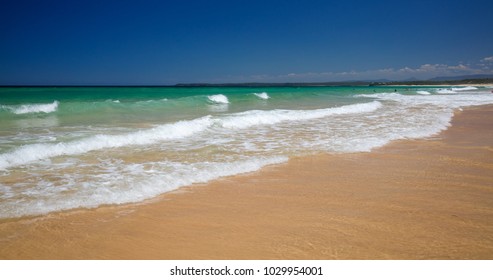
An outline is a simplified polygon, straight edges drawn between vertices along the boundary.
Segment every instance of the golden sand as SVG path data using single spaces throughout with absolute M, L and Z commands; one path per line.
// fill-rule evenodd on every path
M 457 112 L 450 129 L 431 139 L 400 141 L 369 153 L 334 155 L 324 155 L 292 159 L 286 164 L 268 167 L 256 173 L 225 178 L 205 185 L 195 185 L 140 204 L 56 213 L 43 217 L 0 221 L 0 259 L 493 259 L 493 105 Z

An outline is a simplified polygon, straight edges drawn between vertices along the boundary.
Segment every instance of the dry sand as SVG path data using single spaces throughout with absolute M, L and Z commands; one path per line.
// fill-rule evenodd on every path
M 323 155 L 293 159 L 286 164 L 268 167 L 259 172 L 226 178 L 204 185 L 194 185 L 141 204 L 103 207 L 96 209 L 56 213 L 43 217 L 0 221 L 0 259 L 493 259 L 493 105 L 458 111 L 450 129 L 431 139 L 400 141 L 369 153 L 334 155 Z

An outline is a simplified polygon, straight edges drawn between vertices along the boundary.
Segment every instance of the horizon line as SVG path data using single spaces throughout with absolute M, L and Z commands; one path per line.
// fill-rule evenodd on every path
M 427 85 L 456 84 L 462 82 L 468 83 L 487 84 L 493 83 L 493 74 L 491 77 L 483 78 L 470 78 L 462 79 L 440 80 L 417 80 L 395 81 L 383 79 L 373 80 L 336 81 L 328 82 L 239 82 L 217 83 L 198 82 L 190 83 L 162 84 L 108 84 L 24 84 L 14 84 L 10 85 L 6 84 L 0 84 L 0 88 L 32 87 L 226 87 L 230 86 L 241 87 L 253 87 L 262 86 L 266 87 L 275 86 L 355 86 L 366 86 L 405 85 Z

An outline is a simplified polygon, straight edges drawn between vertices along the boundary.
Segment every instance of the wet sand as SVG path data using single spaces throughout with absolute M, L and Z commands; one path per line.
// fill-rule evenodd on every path
M 0 259 L 493 259 L 493 106 L 483 106 L 456 112 L 451 129 L 429 139 L 399 141 L 369 153 L 334 155 L 323 155 L 291 159 L 289 163 L 265 168 L 259 172 L 226 178 L 202 185 L 194 185 L 141 204 L 101 207 L 97 209 L 72 211 L 52 214 L 42 217 L 0 221 Z

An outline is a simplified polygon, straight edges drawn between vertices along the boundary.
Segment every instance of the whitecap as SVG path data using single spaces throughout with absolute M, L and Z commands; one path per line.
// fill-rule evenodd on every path
M 216 104 L 229 104 L 229 100 L 228 100 L 227 96 L 226 96 L 222 94 L 216 94 L 218 95 L 214 95 L 208 96 L 208 100 L 213 103 Z
M 114 135 L 100 134 L 75 141 L 68 142 L 31 144 L 20 147 L 10 152 L 6 153 L 0 155 L 0 169 L 4 169 L 22 165 L 41 160 L 64 155 L 76 155 L 98 150 L 123 147 L 137 145 L 147 145 L 154 144 L 164 141 L 185 138 L 204 131 L 213 127 L 227 129 L 241 129 L 259 125 L 271 125 L 287 121 L 300 121 L 325 117 L 333 115 L 354 114 L 369 112 L 376 110 L 382 106 L 381 102 L 373 101 L 374 102 L 348 105 L 339 107 L 310 110 L 277 110 L 263 111 L 255 110 L 232 114 L 232 115 L 213 117 L 207 116 L 192 120 L 181 121 L 174 123 L 161 125 L 151 129 L 143 130 L 124 134 Z
M 436 92 L 440 94 L 446 94 L 455 93 L 457 92 L 452 89 L 448 89 L 444 88 L 445 89 L 437 89 Z
M 117 135 L 109 135 L 101 134 L 70 142 L 64 142 L 45 144 L 31 144 L 20 147 L 10 152 L 0 155 L 0 169 L 4 169 L 29 163 L 40 160 L 63 155 L 72 155 L 83 154 L 92 151 L 110 148 L 116 148 L 133 145 L 147 145 L 156 143 L 163 140 L 178 139 L 186 137 L 202 131 L 211 125 L 210 115 L 202 118 L 189 121 L 180 121 L 175 123 L 162 125 L 151 129 Z
M 59 103 L 58 101 L 54 101 L 53 103 L 43 104 L 29 104 L 15 105 L 9 106 L 3 105 L 2 107 L 10 111 L 15 114 L 22 115 L 20 114 L 41 113 L 49 113 L 54 112 L 57 110 Z
M 270 98 L 270 97 L 266 92 L 263 92 L 259 93 L 253 93 L 254 95 L 263 100 L 266 100 Z
M 479 88 L 471 86 L 466 86 L 464 87 L 455 87 L 451 89 L 454 91 L 461 91 L 476 90 Z
M 381 102 L 375 101 L 372 102 L 347 105 L 339 107 L 310 110 L 279 110 L 281 109 L 267 111 L 257 110 L 249 111 L 228 116 L 223 119 L 216 121 L 220 126 L 228 128 L 240 129 L 258 125 L 271 125 L 286 121 L 300 121 L 325 117 L 333 115 L 354 114 L 371 112 L 376 110 L 382 106 Z

